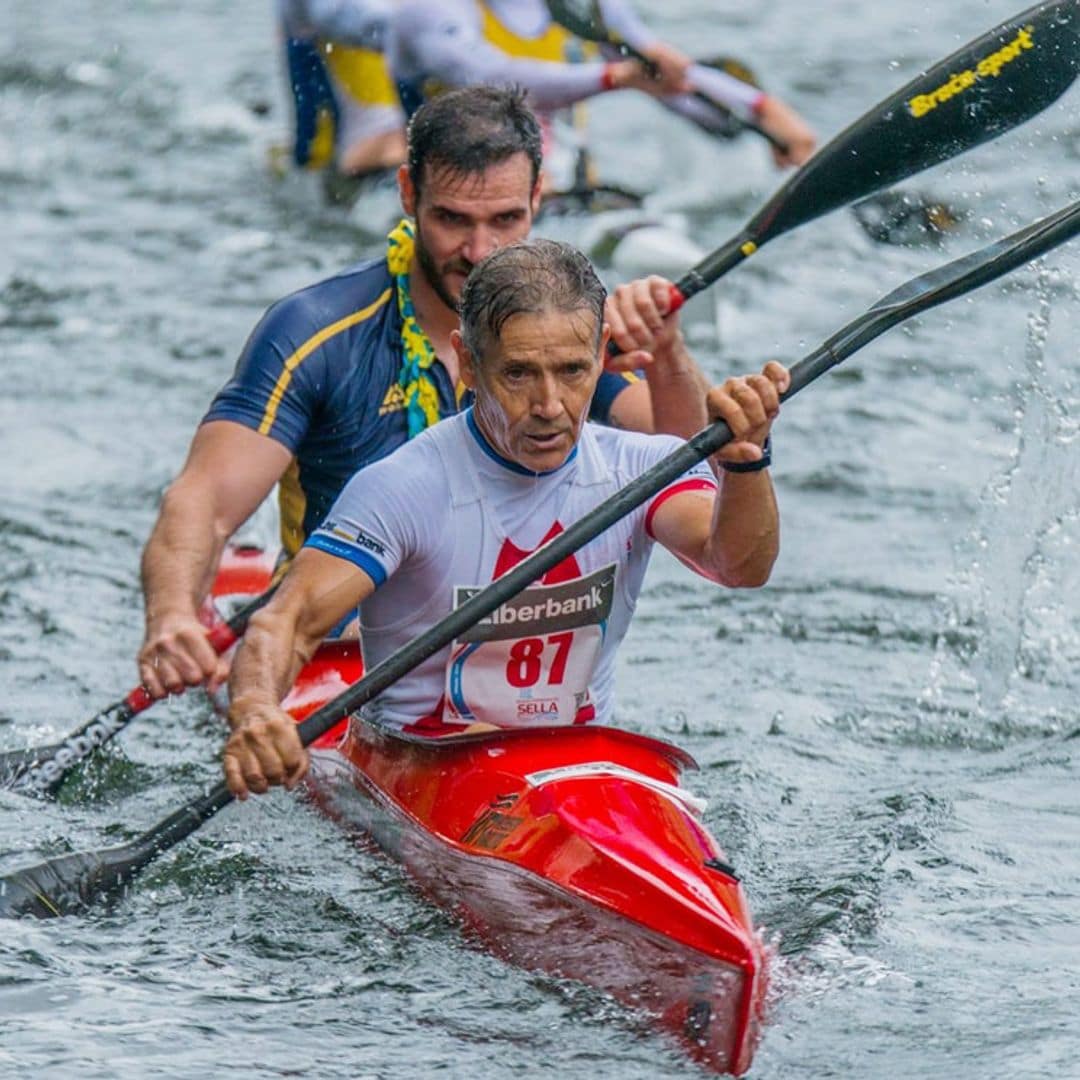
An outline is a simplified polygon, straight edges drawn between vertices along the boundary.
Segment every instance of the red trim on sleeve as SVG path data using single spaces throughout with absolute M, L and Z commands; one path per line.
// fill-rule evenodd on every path
M 692 491 L 702 491 L 706 490 L 715 492 L 717 488 L 715 481 L 704 477 L 693 477 L 678 482 L 661 492 L 650 505 L 645 517 L 645 529 L 648 536 L 653 539 L 652 526 L 653 517 L 659 508 L 672 496 Z

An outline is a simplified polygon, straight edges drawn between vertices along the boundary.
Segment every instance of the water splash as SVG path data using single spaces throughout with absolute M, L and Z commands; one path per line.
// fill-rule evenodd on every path
M 954 577 L 955 595 L 947 599 L 923 705 L 941 706 L 948 661 L 958 657 L 972 685 L 980 718 L 999 722 L 1018 708 L 1018 682 L 1038 678 L 1069 643 L 1066 579 L 1075 560 L 1060 558 L 1080 509 L 1077 493 L 1080 469 L 1073 446 L 1080 427 L 1068 404 L 1072 388 L 1068 377 L 1048 370 L 1047 355 L 1054 298 L 1076 290 L 1067 273 L 1040 267 L 1037 279 L 1038 306 L 1029 316 L 1022 378 L 1014 385 L 1016 444 L 1006 468 L 989 482 L 980 499 L 979 519 L 970 537 L 970 564 Z M 958 653 L 955 644 L 963 628 L 973 632 L 974 646 Z

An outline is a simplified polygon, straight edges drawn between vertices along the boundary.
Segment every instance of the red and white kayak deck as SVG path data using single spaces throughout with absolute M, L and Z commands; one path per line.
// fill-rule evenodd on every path
M 329 814 L 365 831 L 404 865 L 421 887 L 495 953 L 513 963 L 583 981 L 654 1017 L 658 1025 L 676 1036 L 695 1059 L 720 1072 L 746 1072 L 761 1028 L 768 955 L 753 927 L 741 886 L 700 819 L 701 803 L 679 785 L 681 771 L 697 766 L 685 752 L 654 738 L 596 726 L 523 729 L 436 738 L 394 735 L 356 720 L 321 740 L 314 749 L 311 784 L 317 803 Z M 363 671 L 357 642 L 325 645 L 301 674 L 285 704 L 299 720 L 359 678 Z M 235 592 L 239 562 L 250 586 L 253 554 L 242 555 L 228 554 L 215 593 Z

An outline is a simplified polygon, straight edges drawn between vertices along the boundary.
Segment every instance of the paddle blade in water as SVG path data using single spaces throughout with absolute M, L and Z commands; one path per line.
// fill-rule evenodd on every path
M 12 788 L 20 784 L 31 770 L 45 757 L 52 757 L 60 748 L 60 744 L 41 747 L 12 750 L 0 753 L 0 789 Z
M 152 856 L 143 844 L 137 842 L 123 847 L 58 857 L 0 878 L 0 917 L 24 917 L 46 918 L 83 912 L 96 901 L 118 893 Z
M 748 224 L 745 236 L 757 244 L 990 140 L 1036 115 L 1062 95 L 1080 73 L 1080 0 L 1055 0 L 1033 7 L 976 39 L 903 87 L 834 138 L 790 179 Z

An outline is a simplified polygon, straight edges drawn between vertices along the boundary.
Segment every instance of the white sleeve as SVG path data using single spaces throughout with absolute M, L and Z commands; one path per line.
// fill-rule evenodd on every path
M 621 486 L 633 482 L 686 445 L 685 441 L 675 436 L 637 433 L 599 429 L 595 434 L 614 449 L 612 459 L 614 470 Z M 686 492 L 698 492 L 708 498 L 714 498 L 719 485 L 711 466 L 706 459 L 692 465 L 634 511 L 634 527 L 652 540 L 651 523 L 654 515 L 661 505 L 672 496 Z
M 669 485 L 649 502 L 642 520 L 645 533 L 651 540 L 655 540 L 652 530 L 652 523 L 657 510 L 672 496 L 696 492 L 702 496 L 714 499 L 718 490 L 715 478 L 707 466 L 703 469 L 696 467 Z
M 763 91 L 724 72 L 711 67 L 695 63 L 690 66 L 687 73 L 688 80 L 694 89 L 701 92 L 714 101 L 729 108 L 738 116 L 744 119 L 751 118 L 764 95 Z
M 393 61 L 401 70 L 395 73 L 407 79 L 424 73 L 452 86 L 487 85 L 519 86 L 527 92 L 531 106 L 542 111 L 561 108 L 600 92 L 604 66 L 602 62 L 571 64 L 531 60 L 508 56 L 485 40 L 471 4 L 463 11 L 461 5 L 441 0 L 412 0 L 400 6 L 393 20 Z
M 420 491 L 426 471 L 423 461 L 417 463 L 415 454 L 402 454 L 411 447 L 407 444 L 387 458 L 361 469 L 347 483 L 322 524 L 312 533 L 305 545 L 349 561 L 369 575 L 377 588 L 412 558 L 430 548 L 433 534 L 446 527 L 430 498 Z M 423 514 L 416 514 L 417 506 L 428 507 Z M 449 500 L 435 500 L 436 507 Z

